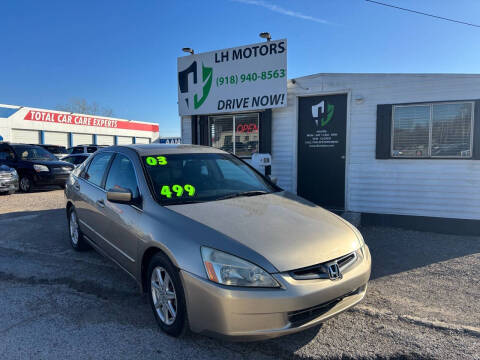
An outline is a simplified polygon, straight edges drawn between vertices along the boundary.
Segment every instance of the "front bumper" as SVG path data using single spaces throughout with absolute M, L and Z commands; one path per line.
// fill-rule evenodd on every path
M 363 257 L 345 272 L 342 279 L 332 281 L 328 279 L 302 280 L 296 280 L 284 273 L 274 274 L 275 278 L 282 284 L 282 288 L 272 289 L 233 288 L 216 284 L 205 279 L 184 271 L 180 271 L 185 291 L 189 324 L 192 331 L 205 334 L 237 341 L 253 341 L 267 339 L 298 332 L 316 325 L 346 310 L 361 301 L 366 293 L 367 285 L 371 269 L 371 256 L 368 248 L 365 244 Z
M 18 182 L 18 178 L 13 178 L 9 179 L 0 179 L 0 192 L 17 191 L 18 189 L 19 184 Z
M 35 185 L 65 185 L 65 184 L 68 179 L 70 175 L 70 173 L 66 173 L 54 174 L 50 172 L 39 172 L 34 175 L 34 181 Z

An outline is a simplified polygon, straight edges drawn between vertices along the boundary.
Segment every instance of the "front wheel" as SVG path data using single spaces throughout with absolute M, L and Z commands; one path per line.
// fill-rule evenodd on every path
M 187 317 L 185 300 L 183 287 L 177 270 L 166 256 L 161 253 L 157 253 L 151 260 L 148 269 L 147 288 L 149 296 L 149 300 L 157 322 L 161 329 L 169 335 L 177 337 L 182 335 L 187 329 Z
M 20 180 L 19 187 L 22 192 L 27 193 L 31 191 L 32 187 L 32 181 L 29 177 L 25 176 L 22 176 Z

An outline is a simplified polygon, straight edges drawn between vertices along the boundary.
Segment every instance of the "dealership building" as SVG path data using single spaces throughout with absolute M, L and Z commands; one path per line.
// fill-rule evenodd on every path
M 0 140 L 18 143 L 61 145 L 67 147 L 83 144 L 90 144 L 107 145 L 141 143 L 150 143 L 156 141 L 159 136 L 159 126 L 155 123 L 142 122 L 101 116 L 80 114 L 58 111 L 19 106 L 6 105 L 0 104 Z
M 192 110 L 179 107 L 181 118 L 182 142 L 212 146 L 232 152 L 250 162 L 253 153 L 271 153 L 271 175 L 277 179 L 279 186 L 324 207 L 360 220 L 364 224 L 384 224 L 444 232 L 480 234 L 480 74 L 331 74 L 321 73 L 285 81 L 286 101 L 283 105 L 252 109 L 242 107 L 238 100 L 232 99 L 232 110 L 225 110 L 224 103 L 233 96 L 225 86 L 224 95 L 216 93 L 218 108 L 209 107 L 202 113 L 202 105 Z M 185 97 L 181 81 L 182 71 L 192 56 L 180 57 L 179 64 L 179 104 Z M 214 74 L 213 87 L 218 86 L 218 78 Z M 239 92 L 232 77 L 233 83 L 229 88 Z M 208 63 L 208 57 L 202 59 L 202 66 Z M 262 69 L 254 71 L 260 76 Z

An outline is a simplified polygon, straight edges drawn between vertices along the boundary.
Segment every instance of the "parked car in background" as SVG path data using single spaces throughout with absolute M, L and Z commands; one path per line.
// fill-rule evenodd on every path
M 5 165 L 0 165 L 0 193 L 5 193 L 12 194 L 18 190 L 19 182 L 18 174 L 15 169 Z
M 55 156 L 40 146 L 24 144 L 14 144 L 4 142 L 0 144 L 0 165 L 5 165 L 15 169 L 17 171 L 19 179 L 19 187 L 22 192 L 29 192 L 34 186 L 57 185 L 63 188 L 67 179 L 74 168 L 72 164 L 58 160 Z
M 60 159 L 69 154 L 67 151 L 66 147 L 57 145 L 56 145 L 41 144 L 37 145 L 43 148 L 53 154 L 58 159 Z
M 90 155 L 91 154 L 82 153 L 78 153 L 80 154 L 72 154 L 62 158 L 62 162 L 63 161 L 73 164 L 76 167 L 84 162 Z
M 96 152 L 97 150 L 108 146 L 109 145 L 96 145 L 90 144 L 92 145 L 78 145 L 71 147 L 67 149 L 68 154 L 84 154 L 86 153 L 90 154 Z
M 149 144 L 111 147 L 98 151 L 72 173 L 66 185 L 66 206 L 71 246 L 78 251 L 92 246 L 111 259 L 134 278 L 147 294 L 155 317 L 162 330 L 176 337 L 188 327 L 195 332 L 241 340 L 260 340 L 298 332 L 316 325 L 352 307 L 365 297 L 371 268 L 371 256 L 361 234 L 355 227 L 336 215 L 294 194 L 284 191 L 239 158 L 218 149 L 198 146 Z

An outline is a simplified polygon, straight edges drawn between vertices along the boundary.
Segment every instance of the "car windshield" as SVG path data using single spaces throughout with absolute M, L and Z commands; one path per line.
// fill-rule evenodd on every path
M 156 155 L 144 156 L 142 160 L 148 176 L 151 181 L 156 197 L 161 204 L 177 204 L 218 200 L 242 196 L 255 196 L 278 191 L 278 189 L 240 160 L 230 154 L 188 154 Z
M 41 147 L 37 146 L 24 146 L 20 145 L 18 146 L 13 146 L 14 150 L 17 157 L 23 160 L 57 160 L 56 157 L 46 150 Z

